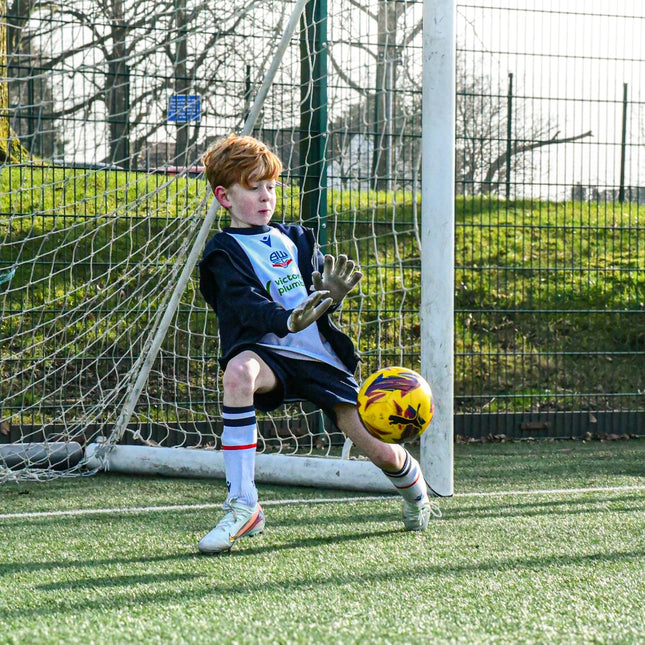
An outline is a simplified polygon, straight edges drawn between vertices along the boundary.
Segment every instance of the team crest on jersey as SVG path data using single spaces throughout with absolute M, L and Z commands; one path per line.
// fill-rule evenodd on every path
M 293 260 L 287 252 L 280 250 L 276 250 L 271 253 L 269 257 L 272 267 L 284 268 L 288 266 Z

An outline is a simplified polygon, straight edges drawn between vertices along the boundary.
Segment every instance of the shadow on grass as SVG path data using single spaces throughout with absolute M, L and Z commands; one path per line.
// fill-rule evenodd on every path
M 282 572 L 281 577 L 273 581 L 265 579 L 257 582 L 239 580 L 241 576 L 235 575 L 227 582 L 216 576 L 209 577 L 203 588 L 180 589 L 138 588 L 139 576 L 118 576 L 111 582 L 95 584 L 90 580 L 77 581 L 76 586 L 83 599 L 62 599 L 53 604 L 49 596 L 42 598 L 38 607 L 23 607 L 2 613 L 6 619 L 17 617 L 24 619 L 77 612 L 121 610 L 129 606 L 158 605 L 168 602 L 188 602 L 209 597 L 275 593 L 286 594 L 319 588 L 326 593 L 333 587 L 364 587 L 381 583 L 394 584 L 399 581 L 483 573 L 526 570 L 538 571 L 560 567 L 595 567 L 605 563 L 612 564 L 643 560 L 645 549 L 569 555 L 551 555 L 502 558 L 482 558 L 476 562 L 455 563 L 451 561 L 438 564 L 423 562 L 411 562 L 409 567 L 377 571 L 371 570 L 357 571 L 353 569 L 343 573 L 333 572 L 299 576 L 293 570 Z M 247 549 L 231 553 L 230 559 L 231 567 L 237 558 L 253 556 L 269 551 L 275 553 L 288 549 L 314 549 L 320 545 L 384 535 L 390 532 L 380 532 L 337 537 L 302 539 L 281 545 Z M 174 576 L 145 577 L 144 581 L 156 584 L 207 577 L 201 570 L 199 573 Z M 94 601 L 86 593 L 95 586 L 112 587 L 115 591 L 113 598 L 102 596 Z M 45 591 L 55 592 L 61 589 L 74 589 L 73 583 L 66 582 L 59 586 L 54 583 L 37 587 Z M 116 559 L 102 563 L 115 565 L 130 562 L 145 562 L 164 558 L 141 558 L 129 560 Z M 221 562 L 221 556 L 213 558 Z M 181 553 L 180 558 L 189 557 Z
M 202 578 L 207 575 L 203 573 L 186 574 L 174 573 L 156 574 L 143 574 L 101 577 L 89 579 L 75 580 L 68 580 L 59 582 L 36 585 L 34 588 L 45 591 L 76 590 L 80 588 L 91 588 L 132 587 L 138 585 L 172 583 L 188 581 L 198 578 Z
M 179 552 L 157 556 L 122 558 L 116 558 L 73 560 L 58 560 L 35 562 L 0 563 L 0 576 L 28 572 L 94 568 L 136 564 L 174 562 L 193 559 L 200 555 L 196 552 Z
M 96 568 L 142 564 L 169 563 L 196 559 L 207 560 L 211 557 L 217 558 L 217 556 L 205 556 L 196 551 L 196 541 L 190 552 L 179 552 L 157 556 L 143 556 L 127 558 L 118 558 L 66 560 L 60 560 L 33 562 L 0 563 L 0 576 L 31 572 Z M 402 527 L 400 531 L 383 530 L 358 532 L 350 535 L 336 535 L 323 538 L 304 538 L 287 544 L 277 545 L 273 543 L 269 546 L 258 549 L 248 545 L 245 551 L 239 550 L 237 546 L 232 552 L 223 554 L 223 557 L 243 554 L 252 549 L 249 555 L 258 555 L 265 552 L 270 553 L 282 550 L 289 550 L 308 546 L 334 543 L 336 544 L 358 540 L 372 539 L 376 537 L 389 536 L 403 531 Z M 147 576 L 143 574 L 139 576 L 125 576 L 136 581 Z M 249 541 L 244 541 L 240 543 L 249 545 Z
M 501 495 L 499 499 L 495 504 L 487 503 L 477 507 L 444 509 L 443 520 L 450 522 L 459 521 L 469 518 L 506 517 L 530 517 L 555 515 L 562 516 L 612 512 L 616 513 L 642 511 L 645 506 L 645 495 L 635 493 L 631 495 L 615 496 L 604 498 L 600 498 L 559 501 L 545 501 L 507 502 L 508 497 Z

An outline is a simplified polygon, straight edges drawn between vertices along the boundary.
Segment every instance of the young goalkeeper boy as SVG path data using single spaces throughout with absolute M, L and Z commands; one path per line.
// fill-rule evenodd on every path
M 223 520 L 199 542 L 199 550 L 207 555 L 228 551 L 238 539 L 263 532 L 265 520 L 254 481 L 257 427 L 255 410 L 270 411 L 287 401 L 307 400 L 320 407 L 353 442 L 390 479 L 403 498 L 403 519 L 406 530 L 419 531 L 426 529 L 432 511 L 425 482 L 419 464 L 402 446 L 386 444 L 369 435 L 360 421 L 356 406 L 358 387 L 353 375 L 358 361 L 352 340 L 337 328 L 328 315 L 356 285 L 363 276 L 352 261 L 341 255 L 336 259 L 317 250 L 312 231 L 302 226 L 271 223 L 276 203 L 276 183 L 283 166 L 278 158 L 262 143 L 251 137 L 232 135 L 213 146 L 204 156 L 205 174 L 219 203 L 228 211 L 231 225 L 213 236 L 206 246 L 200 268 L 200 291 L 218 316 L 223 376 L 223 430 L 221 439 L 228 489 Z

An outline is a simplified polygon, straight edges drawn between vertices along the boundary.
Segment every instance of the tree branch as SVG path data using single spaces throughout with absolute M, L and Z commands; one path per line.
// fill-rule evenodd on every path
M 570 137 L 558 138 L 559 131 L 550 139 L 529 143 L 522 145 L 514 144 L 510 156 L 512 157 L 545 146 L 573 142 L 593 135 L 591 130 L 582 134 L 575 135 Z M 485 193 L 492 191 L 493 179 L 500 170 L 505 167 L 509 157 L 508 151 L 505 151 L 494 160 L 490 165 L 484 179 L 481 184 L 481 191 Z

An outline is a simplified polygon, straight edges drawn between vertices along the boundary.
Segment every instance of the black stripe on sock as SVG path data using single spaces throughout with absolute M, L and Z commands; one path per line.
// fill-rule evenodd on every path
M 256 424 L 256 420 L 255 416 L 248 416 L 243 418 L 237 419 L 229 419 L 225 417 L 223 419 L 223 423 L 225 427 L 233 428 L 238 427 L 243 427 Z
M 222 408 L 222 414 L 241 414 L 255 412 L 255 408 L 252 404 L 251 406 L 235 407 L 223 405 Z
M 409 472 L 412 466 L 410 454 L 406 450 L 406 460 L 401 470 L 393 473 L 384 470 L 383 472 L 390 478 L 401 478 L 406 476 Z

